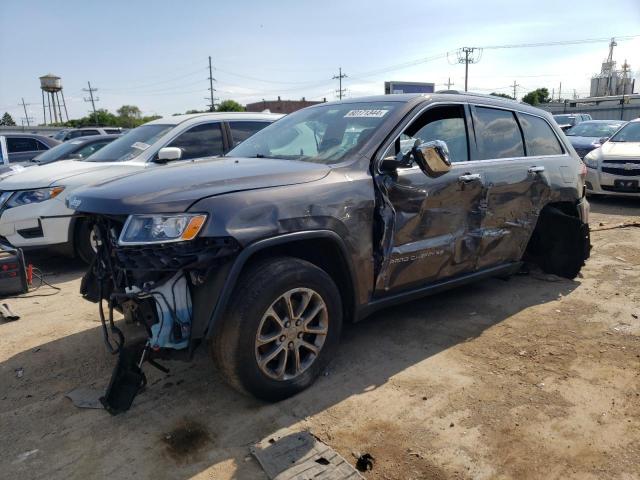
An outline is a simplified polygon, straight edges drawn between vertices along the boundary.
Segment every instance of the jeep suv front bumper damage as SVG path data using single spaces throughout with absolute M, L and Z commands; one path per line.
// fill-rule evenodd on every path
M 89 219 L 94 223 L 98 244 L 97 255 L 81 282 L 81 293 L 85 299 L 98 303 L 105 343 L 111 352 L 120 356 L 106 395 L 101 400 L 109 412 L 115 414 L 128 409 L 135 396 L 144 385 L 144 375 L 140 368 L 146 360 L 157 367 L 156 358 L 190 359 L 196 347 L 206 335 L 210 319 L 218 299 L 221 284 L 241 247 L 233 238 L 202 238 L 191 241 L 151 245 L 121 246 L 117 242 L 125 219 L 120 217 L 94 216 Z M 114 323 L 114 309 L 124 314 L 126 323 L 132 323 L 144 328 L 146 340 L 127 345 L 122 330 Z M 108 315 L 103 312 L 106 302 Z

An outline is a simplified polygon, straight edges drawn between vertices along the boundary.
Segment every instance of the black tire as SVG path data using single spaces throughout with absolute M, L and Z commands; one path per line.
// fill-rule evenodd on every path
M 93 229 L 93 224 L 82 218 L 76 228 L 74 243 L 76 253 L 85 263 L 90 264 L 95 256 L 95 251 L 91 244 L 91 233 Z
M 290 257 L 279 257 L 258 262 L 242 274 L 237 284 L 226 312 L 217 328 L 211 347 L 212 356 L 228 383 L 241 392 L 250 394 L 260 399 L 270 401 L 278 401 L 294 395 L 310 386 L 324 369 L 334 354 L 339 342 L 343 318 L 341 297 L 333 280 L 325 271 L 306 261 Z M 308 367 L 294 378 L 277 380 L 270 377 L 260 369 L 257 357 L 256 337 L 264 314 L 285 292 L 300 288 L 310 289 L 319 295 L 326 306 L 328 330 L 320 351 Z

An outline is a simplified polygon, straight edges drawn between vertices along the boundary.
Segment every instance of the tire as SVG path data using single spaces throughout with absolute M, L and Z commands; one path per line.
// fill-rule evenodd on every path
M 76 229 L 74 242 L 76 254 L 87 264 L 91 263 L 96 253 L 95 249 L 92 245 L 91 238 L 94 225 L 85 220 L 81 220 Z
M 238 390 L 266 401 L 278 401 L 294 395 L 310 386 L 324 369 L 334 354 L 339 342 L 343 316 L 341 296 L 333 280 L 325 271 L 306 261 L 290 257 L 278 257 L 257 263 L 242 274 L 237 284 L 225 314 L 217 328 L 211 348 L 213 357 L 226 381 Z M 283 328 L 290 316 L 287 312 L 287 297 L 294 313 L 289 328 Z M 263 362 L 276 350 L 277 354 L 270 362 Z M 279 338 L 261 345 L 266 339 Z M 322 334 L 304 333 L 309 331 L 326 333 Z M 317 354 L 312 352 L 309 346 L 317 350 Z

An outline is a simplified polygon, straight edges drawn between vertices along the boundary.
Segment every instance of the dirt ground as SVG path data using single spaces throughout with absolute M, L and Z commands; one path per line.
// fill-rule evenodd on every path
M 204 350 L 192 364 L 169 361 L 170 375 L 147 367 L 150 385 L 126 414 L 113 417 L 102 410 L 77 409 L 64 394 L 77 387 L 106 387 L 115 360 L 103 347 L 96 306 L 82 300 L 78 293 L 82 264 L 41 254 L 30 258 L 61 291 L 58 295 L 10 300 L 11 307 L 23 316 L 18 322 L 0 323 L 0 478 L 78 478 L 265 479 L 264 473 L 249 453 L 248 446 L 280 429 L 308 429 L 354 464 L 356 455 L 369 452 L 375 459 L 374 469 L 364 475 L 370 479 L 640 479 L 640 227 L 594 231 L 592 257 L 578 279 L 570 281 L 539 274 L 487 281 L 378 313 L 366 321 L 346 327 L 339 354 L 327 372 L 313 387 L 292 399 L 270 405 L 242 396 L 223 384 Z M 640 201 L 605 199 L 592 201 L 592 229 L 605 229 L 626 221 L 639 221 Z

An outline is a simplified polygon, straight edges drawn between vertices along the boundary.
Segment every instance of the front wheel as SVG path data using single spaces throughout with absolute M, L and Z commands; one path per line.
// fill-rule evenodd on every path
M 77 254 L 85 263 L 90 264 L 97 253 L 97 240 L 93 223 L 91 223 L 83 219 L 76 229 L 75 238 L 75 249 Z
M 213 357 L 228 382 L 236 388 L 264 400 L 275 401 L 289 397 L 310 386 L 325 367 L 336 350 L 342 325 L 342 304 L 340 295 L 332 278 L 323 270 L 308 262 L 295 258 L 281 257 L 261 262 L 244 272 L 237 285 L 229 307 L 216 333 L 212 347 Z

